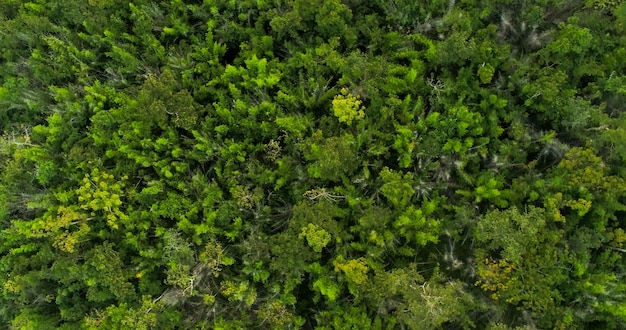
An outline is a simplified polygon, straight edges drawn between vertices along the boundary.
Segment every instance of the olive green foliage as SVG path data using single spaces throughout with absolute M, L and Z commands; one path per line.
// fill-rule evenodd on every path
M 98 0 L 32 1 L 0 0 L 0 329 L 626 329 L 626 112 L 626 2 L 619 0 L 466 1 L 362 0 Z

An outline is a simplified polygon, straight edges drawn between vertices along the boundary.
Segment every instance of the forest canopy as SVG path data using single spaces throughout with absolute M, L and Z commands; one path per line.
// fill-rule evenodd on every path
M 317 329 L 626 329 L 626 51 L 626 2 L 619 0 L 428 0 L 99 0 L 0 0 L 0 329 Z

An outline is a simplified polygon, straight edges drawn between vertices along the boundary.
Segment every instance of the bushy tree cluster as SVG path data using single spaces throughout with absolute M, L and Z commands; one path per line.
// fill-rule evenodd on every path
M 0 6 L 0 329 L 544 329 L 626 329 L 626 111 L 626 2 L 614 0 L 460 1 L 371 0 L 99 0 L 3 0 Z

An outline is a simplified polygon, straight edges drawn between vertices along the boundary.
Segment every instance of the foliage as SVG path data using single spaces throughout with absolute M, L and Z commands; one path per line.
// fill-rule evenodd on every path
M 14 329 L 256 329 L 531 329 L 626 328 L 625 214 L 626 210 L 626 115 L 622 107 L 626 99 L 626 3 L 617 0 L 467 1 L 258 0 L 6 1 L 0 1 L 0 178 L 0 328 Z
M 348 93 L 347 89 L 343 88 L 340 95 L 337 95 L 332 102 L 333 108 L 333 112 L 340 122 L 344 122 L 350 125 L 354 119 L 362 119 L 365 115 L 364 109 L 360 106 L 361 102 L 357 97 L 353 95 Z

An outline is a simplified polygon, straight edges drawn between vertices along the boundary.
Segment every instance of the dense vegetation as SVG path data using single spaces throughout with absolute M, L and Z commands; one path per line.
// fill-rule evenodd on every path
M 2 0 L 0 8 L 0 328 L 17 329 L 444 329 L 609 329 L 626 328 L 626 67 L 626 5 L 620 0 L 368 0 L 63 0 Z

